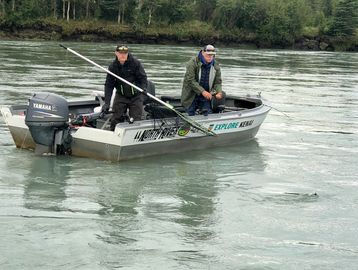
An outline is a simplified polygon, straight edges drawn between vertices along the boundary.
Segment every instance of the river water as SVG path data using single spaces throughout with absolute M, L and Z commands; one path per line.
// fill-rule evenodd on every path
M 254 141 L 242 145 L 171 155 L 158 156 L 119 163 L 72 157 L 36 157 L 32 151 L 16 149 L 4 121 L 0 117 L 0 269 L 269 269 L 356 269 L 358 264 L 358 168 L 358 54 L 333 52 L 307 52 L 272 50 L 249 50 L 230 48 L 219 48 L 217 60 L 221 63 L 225 90 L 231 94 L 261 94 L 274 106 Z M 33 92 L 50 91 L 72 99 L 88 98 L 92 90 L 102 90 L 105 76 L 81 59 L 63 50 L 55 42 L 13 41 L 0 41 L 0 105 L 25 103 Z M 143 61 L 148 77 L 155 82 L 158 94 L 179 94 L 186 61 L 197 52 L 198 48 L 181 46 L 131 45 L 132 52 Z M 65 44 L 106 67 L 113 58 L 114 43 L 73 43 Z

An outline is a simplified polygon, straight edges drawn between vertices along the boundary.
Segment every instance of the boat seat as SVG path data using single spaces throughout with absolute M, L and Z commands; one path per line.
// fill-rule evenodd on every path
M 177 107 L 178 107 L 182 106 L 181 101 L 181 100 L 180 96 L 168 96 L 164 95 L 160 97 L 161 100 L 167 103 L 169 103 L 174 106 Z
M 95 113 L 101 112 L 103 104 L 104 104 L 104 93 L 100 91 L 93 91 L 92 94 L 93 95 L 99 100 L 100 104 L 100 106 L 95 107 L 94 110 Z M 112 108 L 115 96 L 115 92 L 114 90 L 111 97 L 110 106 L 109 110 L 112 111 Z
M 145 104 L 144 110 L 148 113 L 148 115 L 151 119 L 164 118 L 170 118 L 177 117 L 177 114 L 172 110 L 163 105 L 157 104 L 155 103 Z M 185 112 L 184 108 L 182 107 L 177 107 L 175 108 L 177 111 L 184 112 Z
M 161 100 L 162 100 L 166 102 L 169 101 L 173 101 L 174 103 L 174 101 L 178 102 L 179 101 L 180 103 L 181 98 L 178 96 L 170 96 L 163 95 L 161 96 Z

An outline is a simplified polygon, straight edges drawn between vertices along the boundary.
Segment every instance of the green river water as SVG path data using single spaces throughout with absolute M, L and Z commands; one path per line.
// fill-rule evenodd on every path
M 358 112 L 358 53 L 288 51 L 278 50 L 249 50 L 230 48 L 219 48 L 217 59 L 222 67 L 224 89 L 227 93 L 240 95 L 261 93 L 273 107 L 254 141 L 241 145 L 146 158 L 119 163 L 72 157 L 37 157 L 30 151 L 16 149 L 2 117 L 0 123 L 0 269 L 279 269 L 287 270 L 320 269 L 357 269 L 358 261 Z M 103 90 L 105 75 L 82 60 L 63 50 L 55 42 L 15 41 L 0 41 L 0 105 L 23 104 L 35 92 L 48 91 L 62 95 L 68 99 L 79 99 L 90 96 L 92 90 Z M 158 94 L 179 94 L 186 63 L 200 48 L 181 46 L 137 45 L 130 45 L 132 51 L 143 63 L 149 78 L 155 82 Z M 106 67 L 113 60 L 114 43 L 76 43 L 63 43 Z

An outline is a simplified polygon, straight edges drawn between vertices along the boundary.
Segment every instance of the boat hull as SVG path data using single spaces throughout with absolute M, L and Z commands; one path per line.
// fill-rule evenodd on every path
M 183 140 L 172 140 L 158 143 L 150 143 L 142 145 L 132 145 L 122 146 L 96 142 L 84 139 L 74 139 L 72 150 L 72 154 L 75 156 L 84 157 L 114 161 L 118 161 L 144 157 L 148 156 L 191 151 L 216 147 L 240 144 L 251 140 L 255 137 L 260 127 L 259 125 L 257 127 L 237 133 L 231 133 L 223 134 L 217 137 L 210 136 L 190 138 Z
M 99 159 L 113 161 L 119 161 L 149 156 L 190 151 L 216 147 L 240 144 L 251 140 L 255 137 L 261 125 L 265 119 L 271 107 L 263 103 L 260 106 L 245 110 L 225 113 L 213 114 L 206 116 L 195 116 L 193 119 L 202 125 L 217 134 L 216 136 L 208 136 L 192 127 L 185 127 L 185 123 L 179 124 L 172 120 L 149 120 L 139 121 L 133 124 L 125 123 L 118 124 L 113 132 L 105 129 L 81 126 L 71 128 L 72 141 L 71 146 L 71 154 L 74 156 Z M 35 149 L 36 145 L 25 122 L 25 116 L 9 106 L 0 108 L 5 121 L 15 143 L 16 147 L 24 149 Z

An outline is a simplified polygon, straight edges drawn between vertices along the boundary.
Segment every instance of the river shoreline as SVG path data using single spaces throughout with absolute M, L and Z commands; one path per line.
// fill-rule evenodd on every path
M 120 42 L 124 43 L 173 45 L 196 45 L 200 46 L 210 43 L 220 46 L 227 46 L 239 48 L 264 49 L 286 49 L 316 51 L 358 51 L 358 46 L 357 42 L 351 41 L 352 42 L 343 41 L 327 36 L 303 36 L 290 43 L 274 44 L 270 44 L 256 38 L 248 38 L 244 36 L 234 35 L 224 35 L 220 33 L 212 33 L 208 35 L 197 33 L 186 34 L 174 33 L 142 31 L 133 29 L 126 27 L 120 29 L 110 30 L 105 27 L 74 27 L 67 29 L 61 25 L 38 23 L 27 25 L 7 25 L 2 24 L 0 30 L 0 39 L 15 40 L 46 40 L 69 41 L 102 42 Z

